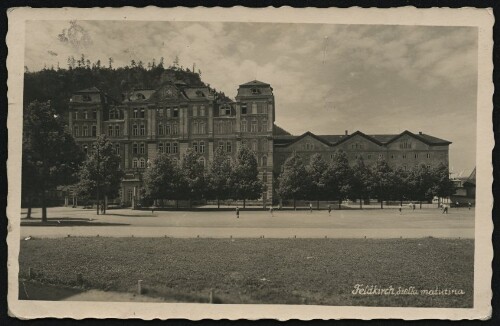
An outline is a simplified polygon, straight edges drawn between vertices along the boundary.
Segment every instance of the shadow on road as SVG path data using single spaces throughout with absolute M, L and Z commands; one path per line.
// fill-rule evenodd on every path
M 43 222 L 39 219 L 29 219 L 23 218 L 21 221 L 21 226 L 41 226 L 45 227 L 50 226 L 56 226 L 54 227 L 61 226 L 127 226 L 131 224 L 123 223 L 102 222 L 94 221 L 93 219 L 83 218 L 59 217 L 61 218 L 48 218 L 47 222 Z

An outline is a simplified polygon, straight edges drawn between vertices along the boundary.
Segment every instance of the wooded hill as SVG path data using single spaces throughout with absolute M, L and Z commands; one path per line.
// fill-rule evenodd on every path
M 43 102 L 50 100 L 51 104 L 58 114 L 66 116 L 69 100 L 73 92 L 94 86 L 105 92 L 113 99 L 120 102 L 123 93 L 136 89 L 155 89 L 165 82 L 168 75 L 173 75 L 176 80 L 181 80 L 190 86 L 204 86 L 208 87 L 218 94 L 219 98 L 228 100 L 224 93 L 211 88 L 209 84 L 205 83 L 201 80 L 201 71 L 194 72 L 188 68 L 180 67 L 175 63 L 167 68 L 163 67 L 163 59 L 159 64 L 149 63 L 145 67 L 142 62 L 136 63 L 133 59 L 129 66 L 113 68 L 111 59 L 107 67 L 102 65 L 100 61 L 92 64 L 82 55 L 81 59 L 68 58 L 68 68 L 45 68 L 39 71 L 31 72 L 25 66 L 24 83 L 24 107 L 36 100 Z

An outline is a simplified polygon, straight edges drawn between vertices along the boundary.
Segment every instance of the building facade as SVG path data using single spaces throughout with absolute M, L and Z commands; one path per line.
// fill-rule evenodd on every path
M 69 102 L 69 127 L 76 141 L 86 153 L 92 150 L 92 145 L 98 135 L 106 134 L 115 147 L 115 152 L 121 156 L 121 166 L 126 175 L 122 183 L 121 202 L 127 206 L 134 205 L 142 179 L 142 174 L 150 162 L 160 153 L 165 153 L 179 163 L 187 149 L 191 148 L 200 154 L 200 159 L 206 167 L 212 159 L 216 148 L 221 148 L 233 159 L 241 146 L 246 146 L 255 152 L 261 180 L 266 184 L 266 191 L 261 195 L 264 205 L 273 201 L 273 179 L 278 175 L 285 160 L 295 151 L 306 158 L 315 153 L 321 153 L 326 160 L 331 159 L 336 150 L 344 150 L 352 163 L 359 155 L 369 164 L 380 158 L 386 159 L 391 166 L 409 169 L 421 163 L 433 166 L 442 162 L 448 165 L 448 149 L 450 142 L 421 133 L 414 134 L 408 131 L 395 135 L 366 135 L 358 131 L 352 134 L 332 135 L 318 135 L 308 132 L 300 136 L 292 136 L 275 125 L 275 102 L 272 86 L 256 80 L 240 85 L 234 102 L 220 98 L 207 87 L 193 87 L 180 80 L 168 80 L 155 90 L 148 89 L 136 90 L 123 95 L 120 101 L 113 100 L 95 87 L 75 92 Z

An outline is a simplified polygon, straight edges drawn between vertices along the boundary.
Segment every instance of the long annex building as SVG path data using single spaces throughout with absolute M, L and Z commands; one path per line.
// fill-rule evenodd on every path
M 392 167 L 408 169 L 423 163 L 429 166 L 435 166 L 441 163 L 448 165 L 448 152 L 451 142 L 419 132 L 413 133 L 405 130 L 402 134 L 367 135 L 359 131 L 334 135 L 317 135 L 307 132 L 299 136 L 293 136 L 275 125 L 275 101 L 271 85 L 256 80 L 240 85 L 235 101 L 220 99 L 207 87 L 191 87 L 183 81 L 170 79 L 154 90 L 148 89 L 135 90 L 123 95 L 122 101 L 114 101 L 101 91 L 94 87 L 76 92 L 72 95 L 69 105 L 69 127 L 76 141 L 86 153 L 92 150 L 92 145 L 98 135 L 105 134 L 112 142 L 121 158 L 121 166 L 127 175 L 122 183 L 120 199 L 123 205 L 130 206 L 137 198 L 142 181 L 142 174 L 151 160 L 161 152 L 170 156 L 179 163 L 188 147 L 198 152 L 206 167 L 212 159 L 215 148 L 220 147 L 233 159 L 241 146 L 246 146 L 254 151 L 258 162 L 260 177 L 268 188 L 262 195 L 262 203 L 271 204 L 273 197 L 273 178 L 277 177 L 286 158 L 295 151 L 306 159 L 314 153 L 321 153 L 324 159 L 331 159 L 336 150 L 344 150 L 352 163 L 360 155 L 367 164 L 373 164 L 380 158 L 385 159 Z

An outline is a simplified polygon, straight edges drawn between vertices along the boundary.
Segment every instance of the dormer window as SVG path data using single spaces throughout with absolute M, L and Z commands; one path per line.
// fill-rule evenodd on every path
M 247 113 L 247 105 L 246 103 L 242 103 L 241 106 L 241 114 L 246 115 Z
M 200 90 L 199 90 L 197 91 L 196 92 L 196 96 L 199 97 L 205 97 L 204 93 Z
M 82 96 L 82 100 L 85 102 L 90 102 L 91 100 L 91 99 L 90 95 L 86 94 L 85 94 L 83 95 Z
M 253 95 L 255 95 L 260 94 L 260 90 L 256 88 L 252 88 L 251 91 Z
M 145 95 L 141 93 L 137 93 L 136 96 L 137 99 L 140 100 L 145 100 Z

